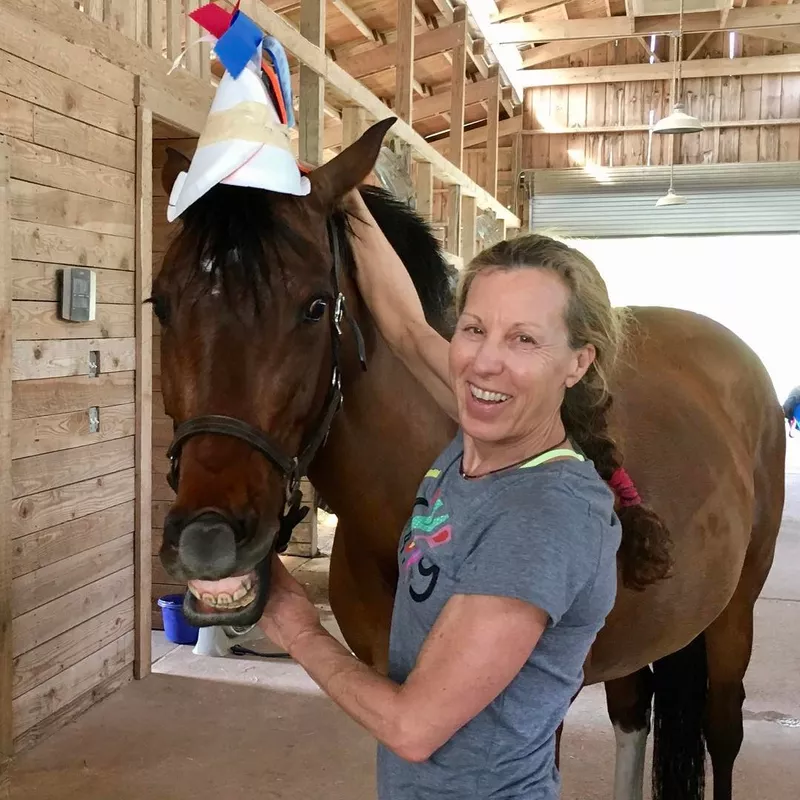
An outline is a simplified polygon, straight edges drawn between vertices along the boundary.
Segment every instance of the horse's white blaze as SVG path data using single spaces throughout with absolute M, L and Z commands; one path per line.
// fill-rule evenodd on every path
M 643 800 L 643 791 L 646 746 L 648 733 L 647 728 L 631 732 L 626 732 L 614 725 L 614 729 L 616 741 L 614 800 Z

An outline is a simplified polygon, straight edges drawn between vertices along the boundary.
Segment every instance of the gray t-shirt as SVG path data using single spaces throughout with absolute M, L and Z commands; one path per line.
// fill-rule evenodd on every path
M 614 602 L 616 591 L 616 554 L 622 530 L 613 508 L 613 495 L 589 461 L 557 460 L 526 468 L 511 468 L 473 481 L 460 477 L 463 440 L 460 433 L 435 462 L 420 486 L 412 516 L 404 530 L 399 549 L 399 576 L 390 636 L 389 676 L 402 684 L 414 666 L 422 645 L 449 598 L 457 594 L 480 594 L 520 598 L 544 610 L 551 617 L 541 639 L 520 672 L 499 696 L 423 763 L 409 763 L 379 744 L 378 753 L 378 795 L 381 800 L 552 800 L 559 796 L 560 780 L 555 764 L 555 734 L 583 680 L 583 665 L 591 645 Z

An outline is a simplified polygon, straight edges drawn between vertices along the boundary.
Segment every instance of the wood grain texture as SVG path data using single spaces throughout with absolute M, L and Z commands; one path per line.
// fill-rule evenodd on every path
M 135 402 L 134 387 L 134 373 L 132 371 L 102 374 L 96 377 L 82 376 L 74 376 L 17 381 L 13 385 L 13 418 L 18 419 L 84 410 L 92 406 L 118 406 Z
M 89 374 L 90 354 L 94 352 L 99 353 L 99 373 L 124 372 L 133 371 L 135 362 L 135 339 L 55 340 L 25 341 L 13 342 L 13 353 L 12 379 L 21 380 L 67 376 L 84 376 Z
M 135 336 L 134 305 L 109 304 L 98 303 L 94 320 L 86 322 L 75 322 L 61 319 L 59 306 L 54 302 L 28 301 L 14 301 L 12 309 L 15 340 L 82 339 L 127 338 Z M 148 307 L 146 312 L 151 313 Z
M 54 303 L 59 299 L 59 272 L 69 265 L 32 261 L 12 261 L 12 299 L 16 301 L 50 301 Z M 96 279 L 97 302 L 98 306 L 106 304 L 118 304 L 132 307 L 134 303 L 134 288 L 135 276 L 131 271 L 95 269 Z

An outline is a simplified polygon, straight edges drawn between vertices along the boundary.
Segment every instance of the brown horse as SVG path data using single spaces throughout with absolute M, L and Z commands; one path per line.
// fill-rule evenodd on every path
M 247 573 L 256 585 L 245 607 L 210 610 L 187 599 L 187 611 L 198 624 L 249 624 L 259 617 L 268 591 L 268 557 L 278 538 L 287 484 L 296 478 L 295 454 L 305 453 L 309 476 L 339 518 L 330 568 L 330 603 L 347 642 L 362 660 L 384 669 L 397 568 L 398 539 L 422 475 L 453 434 L 453 426 L 382 341 L 356 289 L 340 199 L 370 172 L 388 124 L 381 122 L 331 162 L 312 172 L 312 194 L 304 199 L 220 185 L 185 212 L 181 228 L 153 285 L 153 304 L 162 326 L 162 384 L 166 409 L 178 426 L 175 443 L 177 498 L 166 522 L 161 561 L 176 578 L 215 581 Z M 730 800 L 733 764 L 742 742 L 743 680 L 751 653 L 754 605 L 770 568 L 783 507 L 784 431 L 780 406 L 769 378 L 756 356 L 729 331 L 701 316 L 675 310 L 637 308 L 629 353 L 617 375 L 610 429 L 643 496 L 672 530 L 673 574 L 636 592 L 621 582 L 615 606 L 586 663 L 586 684 L 605 682 L 610 714 L 618 736 L 616 800 L 640 799 L 651 701 L 655 692 L 654 796 L 667 800 L 691 800 L 702 795 L 706 741 L 712 762 L 715 800 Z M 431 323 L 446 335 L 450 326 L 452 279 L 425 224 L 383 192 L 364 192 L 369 208 L 409 270 Z M 172 152 L 162 176 L 167 193 L 184 162 Z M 339 370 L 345 402 L 330 426 Z M 346 311 L 336 299 L 340 291 L 347 301 Z

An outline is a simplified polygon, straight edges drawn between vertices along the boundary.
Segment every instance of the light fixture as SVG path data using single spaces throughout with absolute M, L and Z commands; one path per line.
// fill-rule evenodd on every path
M 667 194 L 658 199 L 655 205 L 656 207 L 660 207 L 680 205 L 685 205 L 687 201 L 686 197 L 675 193 L 673 180 L 674 176 L 674 163 L 670 163 L 670 184 Z
M 671 113 L 666 117 L 660 120 L 652 129 L 654 133 L 672 135 L 702 132 L 704 128 L 697 118 L 686 113 L 681 97 L 681 71 L 683 47 L 683 22 L 684 0 L 680 0 L 680 7 L 677 57 L 675 61 L 673 80 L 673 108 Z

